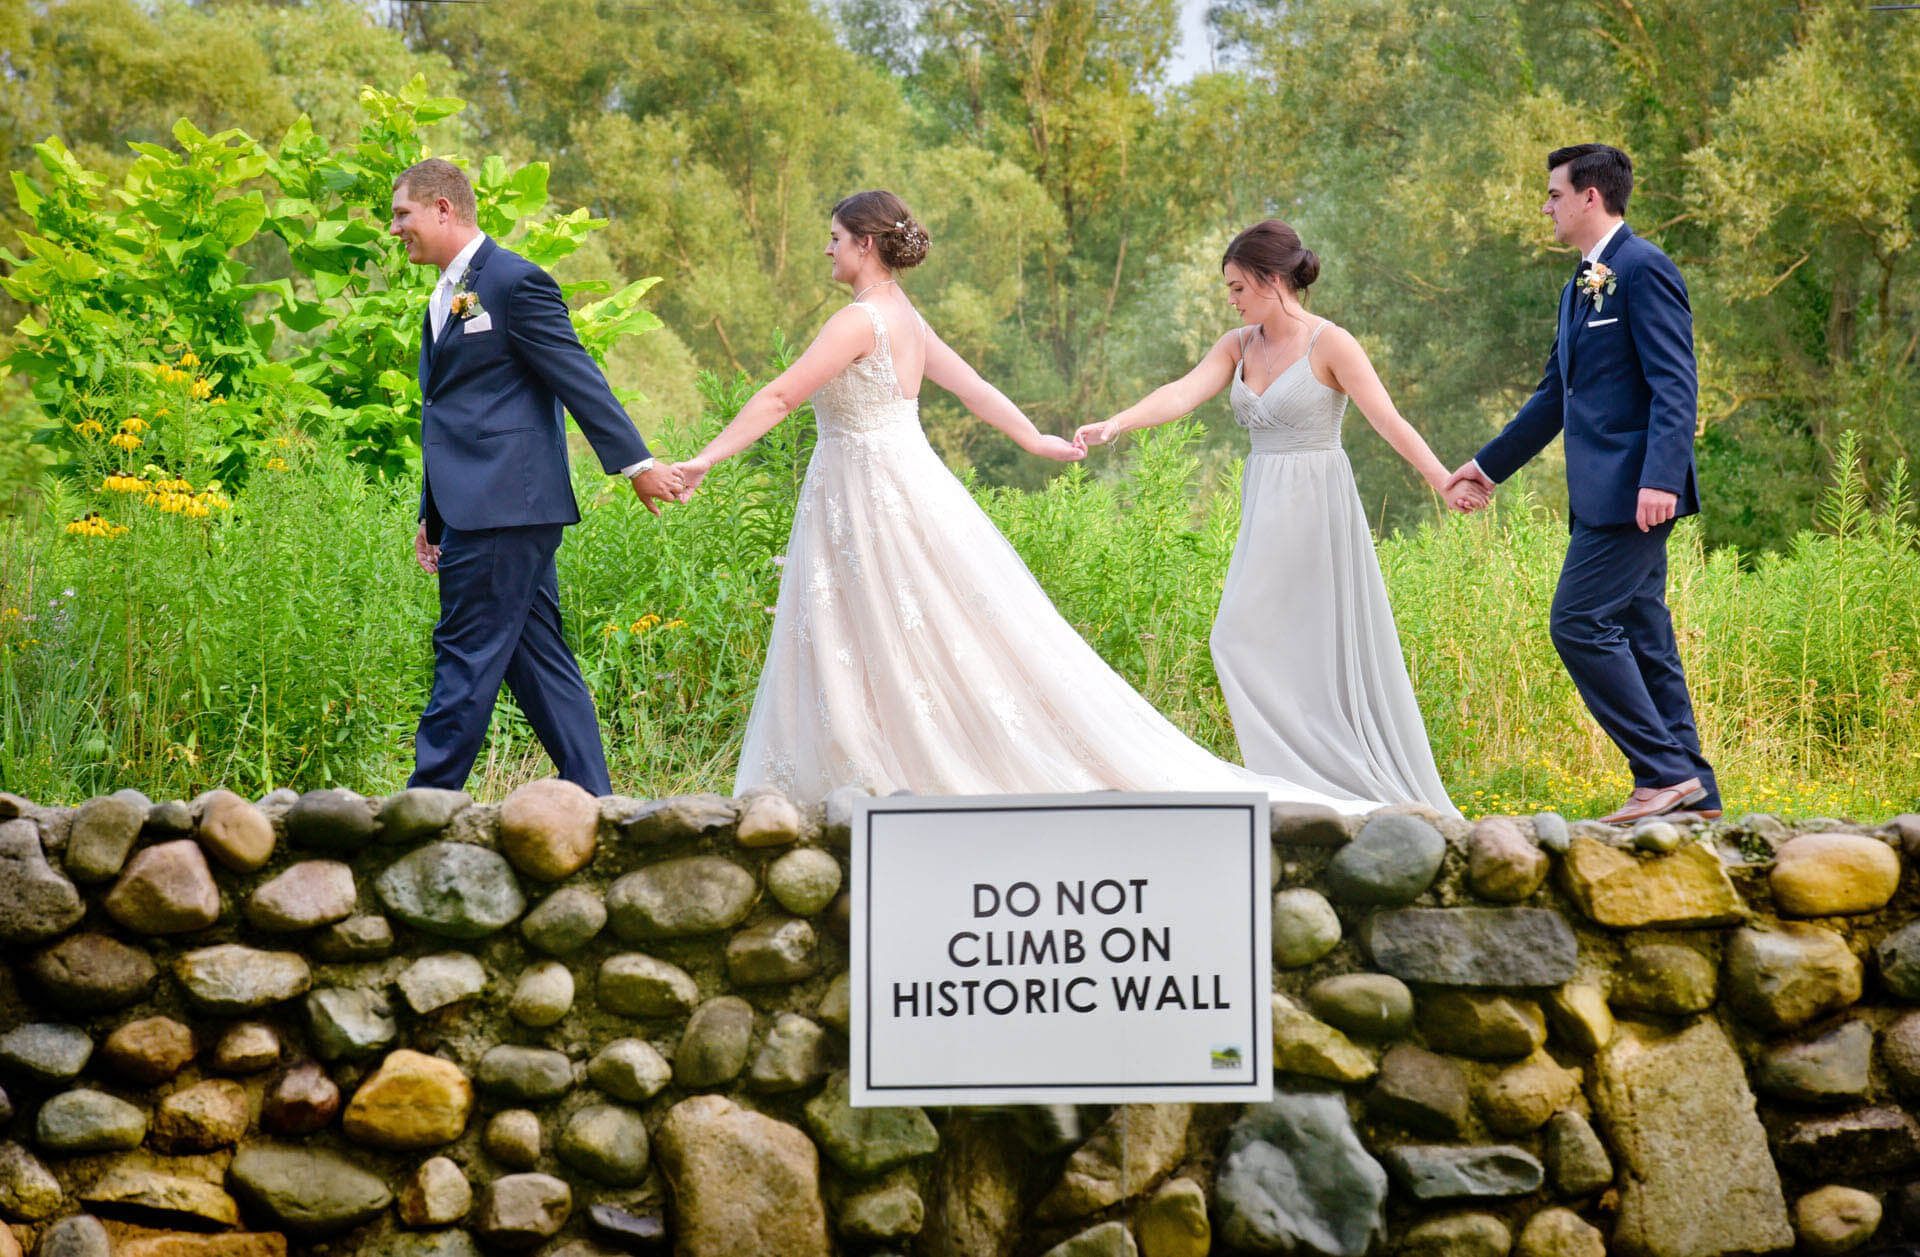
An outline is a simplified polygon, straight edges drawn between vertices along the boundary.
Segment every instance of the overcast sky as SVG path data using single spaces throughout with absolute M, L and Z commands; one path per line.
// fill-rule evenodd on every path
M 1210 68 L 1210 59 L 1206 15 L 1209 0 L 1181 0 L 1181 41 L 1175 52 L 1169 71 L 1170 81 L 1182 82 Z

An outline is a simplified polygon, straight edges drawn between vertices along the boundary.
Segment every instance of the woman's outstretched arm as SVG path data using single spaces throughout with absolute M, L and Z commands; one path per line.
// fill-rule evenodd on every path
M 1188 414 L 1217 394 L 1230 383 L 1238 356 L 1237 351 L 1242 332 L 1237 329 L 1224 334 L 1194 368 L 1183 377 L 1155 389 L 1140 401 L 1106 420 L 1081 426 L 1075 433 L 1074 443 L 1082 448 L 1108 443 L 1125 431 L 1159 425 Z
M 685 483 L 680 500 L 685 501 L 707 472 L 718 463 L 746 449 L 778 424 L 823 384 L 857 358 L 875 348 L 875 338 L 870 318 L 850 305 L 833 315 L 801 356 L 772 381 L 761 388 L 736 415 L 696 456 L 677 466 Z
M 927 345 L 924 374 L 926 378 L 951 392 L 973 415 L 1009 436 L 1022 450 L 1035 455 L 1061 461 L 1074 461 L 1084 457 L 1086 451 L 1065 439 L 1040 432 L 1024 412 L 955 352 L 927 326 Z
M 1400 414 L 1362 346 L 1347 330 L 1331 325 L 1322 340 L 1325 363 L 1335 379 L 1335 385 L 1352 399 L 1368 422 L 1433 489 L 1457 509 L 1475 510 L 1486 504 L 1486 494 L 1477 485 L 1465 483 L 1449 488 L 1450 471 L 1440 462 L 1418 431 Z

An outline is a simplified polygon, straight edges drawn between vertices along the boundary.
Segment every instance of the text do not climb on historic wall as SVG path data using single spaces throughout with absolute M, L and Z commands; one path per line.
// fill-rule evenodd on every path
M 900 797 L 860 800 L 853 814 L 851 1082 L 855 1105 L 1259 1101 L 1271 1095 L 1268 803 L 1260 794 L 1112 794 L 1054 796 Z

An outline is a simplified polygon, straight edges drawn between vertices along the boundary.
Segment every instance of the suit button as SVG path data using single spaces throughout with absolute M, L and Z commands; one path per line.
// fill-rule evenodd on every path
M 431 407 L 431 399 L 423 399 L 423 406 Z M 1568 391 L 1571 392 L 1571 390 Z

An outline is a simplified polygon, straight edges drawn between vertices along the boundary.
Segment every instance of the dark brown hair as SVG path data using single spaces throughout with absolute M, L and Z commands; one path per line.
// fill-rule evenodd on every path
M 1617 216 L 1624 216 L 1632 190 L 1633 180 L 1631 159 L 1623 150 L 1594 142 L 1558 148 L 1547 156 L 1548 173 L 1564 165 L 1568 167 L 1568 181 L 1577 193 L 1592 188 L 1597 189 L 1608 212 Z
M 923 262 L 930 248 L 930 236 L 899 197 L 885 190 L 867 190 L 845 197 L 833 207 L 832 216 L 856 237 L 871 236 L 881 261 L 892 270 L 906 269 Z
M 393 186 L 396 190 L 405 187 L 411 200 L 430 204 L 443 196 L 448 200 L 456 219 L 463 224 L 474 225 L 477 218 L 476 198 L 470 182 L 460 169 L 443 158 L 428 158 L 409 167 L 396 176 Z
M 1316 253 L 1304 246 L 1297 232 L 1284 221 L 1270 218 L 1242 231 L 1228 245 L 1222 260 L 1222 267 L 1231 262 L 1249 274 L 1267 281 L 1285 283 L 1297 294 L 1303 294 L 1318 277 L 1320 266 Z

